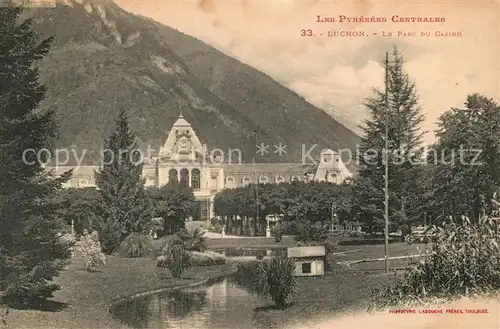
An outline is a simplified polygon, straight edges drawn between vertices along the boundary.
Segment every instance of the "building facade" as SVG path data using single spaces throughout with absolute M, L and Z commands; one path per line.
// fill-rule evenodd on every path
M 226 188 L 234 188 L 254 183 L 278 183 L 296 181 L 326 181 L 336 183 L 342 183 L 352 175 L 343 163 L 337 153 L 331 150 L 324 150 L 314 165 L 298 163 L 245 163 L 229 164 L 210 157 L 206 148 L 201 142 L 192 127 L 181 114 L 170 130 L 166 140 L 157 153 L 144 159 L 143 175 L 147 186 L 152 187 L 160 187 L 169 183 L 178 182 L 193 189 L 198 205 L 194 220 L 206 220 L 214 217 L 214 198 L 217 193 Z M 56 174 L 61 174 L 69 169 L 73 169 L 73 175 L 66 187 L 82 188 L 96 186 L 94 171 L 99 170 L 98 166 L 61 166 L 54 167 Z

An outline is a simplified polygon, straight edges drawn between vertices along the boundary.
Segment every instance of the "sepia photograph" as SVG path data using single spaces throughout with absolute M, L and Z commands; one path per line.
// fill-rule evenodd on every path
M 0 329 L 367 329 L 500 329 L 500 2 L 491 0 L 394 1 L 331 0 L 0 0 Z

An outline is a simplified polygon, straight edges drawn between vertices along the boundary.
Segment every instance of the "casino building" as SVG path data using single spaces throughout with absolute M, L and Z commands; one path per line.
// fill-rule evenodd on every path
M 306 180 L 325 181 L 339 184 L 352 175 L 338 156 L 338 153 L 331 150 L 323 150 L 318 160 L 313 165 L 306 165 L 298 163 L 223 163 L 219 159 L 210 157 L 206 148 L 200 141 L 192 127 L 181 114 L 170 130 L 165 142 L 156 154 L 144 160 L 143 174 L 147 186 L 159 187 L 172 182 L 178 182 L 192 188 L 197 201 L 199 209 L 193 217 L 194 220 L 206 220 L 214 217 L 213 201 L 216 194 L 226 188 L 233 188 L 257 182 L 262 183 L 275 183 Z M 98 170 L 99 166 L 81 166 L 77 167 L 65 166 L 53 167 L 57 175 L 73 168 L 73 177 L 66 183 L 66 187 L 82 188 L 87 187 L 95 187 L 94 170 Z

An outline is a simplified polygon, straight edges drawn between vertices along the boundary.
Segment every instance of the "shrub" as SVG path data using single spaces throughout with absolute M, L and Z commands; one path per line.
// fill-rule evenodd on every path
M 324 243 L 326 254 L 330 254 L 335 252 L 338 248 L 339 242 L 338 238 L 337 238 L 333 236 L 329 236 Z
M 275 242 L 279 243 L 280 241 L 281 243 L 283 234 L 281 226 L 277 226 L 272 229 L 272 235 L 275 239 Z
M 65 233 L 67 234 L 62 234 L 60 237 L 68 253 L 68 255 L 67 259 L 60 260 L 64 269 L 67 269 L 70 262 L 73 257 L 74 253 L 74 247 L 76 243 L 76 238 L 71 234 Z
M 161 249 L 160 254 L 162 255 L 166 255 L 170 253 L 171 249 L 175 247 L 176 246 L 183 246 L 183 242 L 178 236 L 174 234 L 175 235 L 170 235 L 166 236 L 162 246 Z
M 361 238 L 365 237 L 365 233 L 361 232 L 348 232 L 348 236 L 352 238 Z
M 222 233 L 222 226 L 219 224 L 218 224 L 211 226 L 209 229 L 209 231 L 215 233 L 220 233 L 218 234 Z
M 95 271 L 99 266 L 105 265 L 106 257 L 102 251 L 101 246 L 97 232 L 95 231 L 89 234 L 85 230 L 80 242 L 78 249 L 82 255 L 84 259 L 85 269 L 88 271 Z
M 188 230 L 184 229 L 181 230 L 176 234 L 182 241 L 186 250 L 191 251 L 203 252 L 207 249 L 206 244 L 206 237 L 204 237 L 205 231 L 197 227 L 196 228 L 192 228 Z
M 178 279 L 182 277 L 183 274 L 190 264 L 190 258 L 188 253 L 182 246 L 176 246 L 171 249 L 169 254 L 164 256 L 165 258 L 165 264 L 171 273 L 173 277 Z
M 269 294 L 272 299 L 278 308 L 284 308 L 289 297 L 296 292 L 297 284 L 296 279 L 293 274 L 295 267 L 295 263 L 292 259 L 284 257 L 274 257 L 269 263 L 264 262 L 260 263 L 258 275 L 259 279 L 259 291 L 265 294 Z
M 71 234 L 66 233 L 66 234 L 61 235 L 60 237 L 67 249 L 70 253 L 72 258 L 74 247 L 76 243 L 76 238 Z
M 108 219 L 98 218 L 98 222 L 96 224 L 96 228 L 99 232 L 99 237 L 102 244 L 102 250 L 107 254 L 111 254 L 120 244 L 120 229 L 115 224 L 112 219 Z
M 263 260 L 265 255 L 266 255 L 266 252 L 263 250 L 258 250 L 256 254 L 256 259 L 259 260 Z
M 400 303 L 401 299 L 406 298 L 407 303 L 417 303 L 431 299 L 446 300 L 466 296 L 470 296 L 491 293 L 500 289 L 500 267 L 498 227 L 498 223 L 494 223 L 492 219 L 484 217 L 478 224 L 473 224 L 465 217 L 459 222 L 452 219 L 444 223 L 442 227 L 433 227 L 430 231 L 436 240 L 424 253 L 425 257 L 411 267 L 407 269 L 394 286 L 387 286 L 380 291 L 375 291 L 376 295 L 375 306 L 380 308 Z
M 118 252 L 121 256 L 131 258 L 146 257 L 152 250 L 152 237 L 144 234 L 133 232 L 125 238 L 118 249 Z
M 190 265 L 194 267 L 210 266 L 215 265 L 222 265 L 226 263 L 227 259 L 224 255 L 216 252 L 208 251 L 202 253 L 200 252 L 192 251 L 188 253 L 190 260 Z
M 299 246 L 303 246 L 316 245 L 319 243 L 324 243 L 328 236 L 328 230 L 325 226 L 320 223 L 316 223 L 312 225 L 308 223 L 301 223 L 301 225 L 298 225 L 297 231 L 297 235 L 295 236 L 295 240 Z

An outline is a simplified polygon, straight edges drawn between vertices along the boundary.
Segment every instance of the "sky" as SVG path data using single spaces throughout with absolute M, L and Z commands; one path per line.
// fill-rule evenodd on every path
M 426 119 L 422 127 L 426 142 L 432 142 L 437 120 L 441 114 L 452 107 L 462 107 L 467 95 L 476 92 L 499 100 L 499 34 L 500 26 L 498 3 L 483 1 L 426 1 L 384 2 L 328 0 L 193 0 L 189 1 L 155 0 L 114 0 L 117 4 L 127 11 L 148 17 L 208 43 L 225 53 L 264 72 L 294 91 L 316 106 L 323 109 L 348 127 L 359 132 L 358 125 L 369 116 L 362 104 L 365 97 L 372 95 L 373 88 L 383 88 L 384 71 L 382 62 L 386 51 L 390 51 L 393 44 L 397 44 L 405 59 L 405 70 L 416 84 L 420 98 L 420 104 Z M 353 17 L 385 17 L 390 21 L 386 23 L 316 23 L 317 14 L 337 18 L 341 15 Z M 404 17 L 445 17 L 445 23 L 395 23 L 390 20 L 393 15 Z M 363 31 L 370 36 L 353 38 L 327 37 L 328 31 L 348 31 Z M 430 37 L 382 36 L 382 32 L 430 32 Z M 435 32 L 461 32 L 461 37 L 436 37 Z M 300 36 L 300 29 L 311 29 L 316 37 Z

